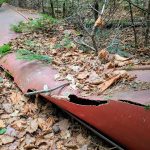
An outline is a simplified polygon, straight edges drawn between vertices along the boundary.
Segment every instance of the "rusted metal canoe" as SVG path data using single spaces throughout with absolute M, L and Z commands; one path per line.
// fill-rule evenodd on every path
M 50 95 L 44 94 L 41 95 L 61 108 L 69 112 L 75 116 L 86 122 L 90 125 L 95 128 L 100 132 L 107 136 L 114 141 L 121 144 L 125 149 L 138 150 L 150 150 L 150 110 L 145 110 L 144 106 L 150 103 L 150 90 L 145 90 L 138 92 L 134 91 L 134 92 L 130 91 L 126 93 L 114 94 L 114 99 L 110 100 L 103 100 L 103 96 L 99 96 L 81 97 L 80 92 L 72 89 L 68 85 L 62 89 L 59 89 L 53 92 Z M 25 93 L 29 90 L 35 89 L 36 90 L 41 90 L 45 84 L 50 88 L 54 88 L 67 82 L 65 81 L 55 81 L 54 77 L 58 72 L 54 69 L 52 67 L 48 66 L 36 61 L 29 62 L 21 60 L 17 60 L 14 52 L 13 54 L 9 54 L 0 60 L 0 65 L 11 73 L 14 78 L 15 83 L 16 83 L 23 93 Z

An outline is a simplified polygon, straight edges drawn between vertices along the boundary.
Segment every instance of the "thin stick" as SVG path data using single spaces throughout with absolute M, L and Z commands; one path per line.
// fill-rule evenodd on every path
M 56 90 L 60 88 L 62 88 L 69 85 L 71 83 L 65 83 L 65 84 L 58 86 L 52 89 L 42 90 L 37 91 L 29 92 L 23 95 L 28 96 L 29 96 L 38 94 L 51 92 Z

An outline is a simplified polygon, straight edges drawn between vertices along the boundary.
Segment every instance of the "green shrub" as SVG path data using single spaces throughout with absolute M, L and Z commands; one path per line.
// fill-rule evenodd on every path
M 69 49 L 73 47 L 74 47 L 74 43 L 73 42 L 69 36 L 70 35 L 65 35 L 62 40 L 54 45 L 54 49 L 58 49 L 63 48 Z
M 0 0 L 0 5 L 4 3 L 5 2 L 7 2 L 7 0 Z
M 16 25 L 12 25 L 11 28 L 12 30 L 18 33 L 26 32 L 31 31 L 39 30 L 42 29 L 40 30 L 44 29 L 48 29 L 52 27 L 52 25 L 56 24 L 57 22 L 58 21 L 50 16 L 46 15 L 43 15 L 39 18 L 31 20 L 28 22 L 24 22 L 22 21 L 20 22 Z
M 8 44 L 4 44 L 4 45 L 0 47 L 0 57 L 5 55 L 11 50 L 11 46 Z

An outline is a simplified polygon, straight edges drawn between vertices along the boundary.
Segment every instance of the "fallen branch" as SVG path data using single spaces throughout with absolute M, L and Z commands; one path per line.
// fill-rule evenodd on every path
M 89 48 L 94 51 L 95 51 L 97 50 L 93 47 L 87 44 L 82 40 L 79 40 L 82 42 L 80 42 L 74 38 L 74 41 L 78 44 L 85 46 L 88 48 Z
M 41 90 L 37 91 L 29 92 L 23 95 L 25 96 L 29 96 L 38 94 L 51 92 L 61 88 L 65 88 L 63 87 L 70 85 L 70 83 L 66 83 L 64 84 L 59 86 L 52 89 Z

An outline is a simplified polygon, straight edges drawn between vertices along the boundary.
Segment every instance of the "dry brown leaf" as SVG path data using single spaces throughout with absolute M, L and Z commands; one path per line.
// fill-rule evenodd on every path
M 100 90 L 99 94 L 100 94 L 106 90 L 107 89 L 120 78 L 120 75 L 116 75 L 118 76 L 115 76 L 106 81 L 98 86 L 98 87 Z
M 105 49 L 101 49 L 103 50 L 100 50 L 98 54 L 98 58 L 103 62 L 105 62 L 109 60 L 109 56 L 110 56 L 109 52 Z
M 116 61 L 126 61 L 130 59 L 131 58 L 126 58 L 121 56 L 117 54 L 116 53 L 114 57 Z
M 38 123 L 37 119 L 33 119 L 35 120 L 30 120 L 28 128 L 25 130 L 28 131 L 30 133 L 31 133 L 35 132 L 38 128 Z
M 15 139 L 16 138 L 3 134 L 5 135 L 0 136 L 0 138 L 2 142 L 4 145 L 7 144 L 12 143 Z
M 84 145 L 87 141 L 82 135 L 83 134 L 79 134 L 77 137 L 77 141 L 80 145 Z
M 104 80 L 101 78 L 100 77 L 94 70 L 90 75 L 88 80 L 86 81 L 89 82 L 91 84 L 96 85 L 101 84 Z
M 100 28 L 104 27 L 105 23 L 103 17 L 101 16 L 99 16 L 94 25 L 96 27 L 100 27 Z
M 25 105 L 22 110 L 22 113 L 26 115 L 32 115 L 36 112 L 37 108 L 38 107 L 34 104 L 32 103 L 29 103 L 25 104 Z
M 89 75 L 90 74 L 86 71 L 84 72 L 82 72 L 78 74 L 77 79 L 82 80 L 82 79 L 86 79 Z
M 38 118 L 38 125 L 43 131 L 50 130 L 54 122 L 54 119 L 51 117 L 50 117 L 46 120 L 45 120 L 42 118 Z
M 68 143 L 65 143 L 65 147 L 67 147 L 69 149 L 78 149 L 78 146 L 76 142 L 75 141 L 77 140 L 74 139 L 72 140 L 70 142 L 70 139 Z
M 126 60 L 128 61 L 114 61 L 115 66 L 121 67 L 127 65 L 132 64 L 132 61 L 130 60 Z
M 62 130 L 68 130 L 68 129 L 70 125 L 69 121 L 67 120 L 69 119 L 64 119 L 55 124 L 56 125 L 58 125 L 61 131 Z
M 10 100 L 11 100 L 13 104 L 17 104 L 22 98 L 22 94 L 19 92 L 12 92 L 12 94 L 10 96 Z
M 3 120 L 0 120 L 0 128 L 5 128 L 5 124 Z
M 61 133 L 61 139 L 64 139 L 65 140 L 71 137 L 71 134 L 69 130 L 62 130 Z
M 23 120 L 16 120 L 11 126 L 17 130 L 20 131 L 24 130 L 26 127 L 27 122 Z
M 115 68 L 115 64 L 112 62 L 108 62 L 105 66 L 106 69 L 110 69 Z

